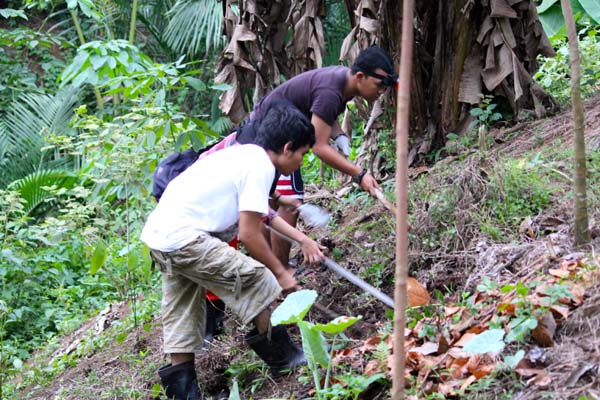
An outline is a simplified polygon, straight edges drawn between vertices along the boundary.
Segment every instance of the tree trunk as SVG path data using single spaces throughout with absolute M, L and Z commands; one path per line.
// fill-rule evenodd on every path
M 572 107 L 574 127 L 574 158 L 575 162 L 574 179 L 575 202 L 574 209 L 574 230 L 575 246 L 581 246 L 588 244 L 590 240 L 587 209 L 586 182 L 586 160 L 584 126 L 584 116 L 581 96 L 580 77 L 580 61 L 578 39 L 577 32 L 570 2 L 569 0 L 561 0 L 561 4 L 568 33 L 571 73 L 571 89 Z

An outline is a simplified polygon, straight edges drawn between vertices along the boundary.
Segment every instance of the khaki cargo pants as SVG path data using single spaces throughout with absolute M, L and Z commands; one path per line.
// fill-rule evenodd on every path
M 215 294 L 246 324 L 252 321 L 257 315 L 274 302 L 282 290 L 273 274 L 264 265 L 234 249 L 219 239 L 203 232 L 198 238 L 180 249 L 170 252 L 151 250 L 151 257 L 162 269 L 162 313 L 164 348 L 164 353 L 191 353 L 198 350 L 202 347 L 205 328 L 205 289 L 211 290 Z

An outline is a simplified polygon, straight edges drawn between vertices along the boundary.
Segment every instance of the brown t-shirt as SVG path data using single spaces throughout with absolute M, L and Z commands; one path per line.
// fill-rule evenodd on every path
M 313 113 L 325 121 L 328 125 L 333 125 L 337 118 L 344 110 L 343 91 L 346 81 L 349 68 L 342 66 L 331 66 L 308 71 L 294 77 L 276 88 L 260 100 L 249 119 L 254 120 L 261 118 L 263 113 L 273 101 L 284 100 L 291 102 L 310 119 Z

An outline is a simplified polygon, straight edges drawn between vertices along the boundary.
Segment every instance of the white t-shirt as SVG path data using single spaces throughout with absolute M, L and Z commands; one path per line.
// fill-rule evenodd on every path
M 237 224 L 240 211 L 249 211 L 267 215 L 269 207 L 268 202 L 269 191 L 275 177 L 275 168 L 265 150 L 257 145 L 247 144 L 227 148 L 200 159 L 169 183 L 156 208 L 150 215 L 140 237 L 150 248 L 167 252 L 176 250 L 195 240 L 201 232 L 217 233 L 226 231 Z

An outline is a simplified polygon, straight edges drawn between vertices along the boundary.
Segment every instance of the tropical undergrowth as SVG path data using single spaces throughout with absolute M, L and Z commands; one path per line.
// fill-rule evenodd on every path
M 534 76 L 534 78 L 543 88 L 554 96 L 561 104 L 566 104 L 570 101 L 571 95 L 571 89 L 569 48 L 569 44 L 566 37 L 562 36 L 557 39 L 553 46 L 556 52 L 556 57 L 539 57 L 540 67 Z M 600 88 L 600 40 L 598 26 L 591 26 L 589 24 L 580 28 L 579 35 L 580 67 L 581 73 L 581 89 L 582 97 L 587 98 L 593 96 Z
M 408 190 L 409 234 L 409 260 L 412 271 L 419 272 L 426 282 L 434 283 L 437 272 L 446 271 L 447 281 L 442 284 L 457 290 L 464 282 L 463 274 L 459 274 L 453 283 L 453 271 L 467 271 L 475 265 L 476 247 L 481 243 L 505 243 L 518 242 L 523 236 L 523 226 L 534 223 L 548 211 L 565 210 L 573 201 L 572 183 L 568 167 L 573 157 L 572 149 L 558 140 L 553 146 L 523 154 L 516 158 L 507 155 L 499 155 L 493 151 L 482 153 L 468 149 L 458 156 L 443 160 L 409 182 Z M 353 191 L 340 201 L 328 203 L 338 217 L 353 209 L 358 213 L 354 220 L 339 220 L 332 223 L 333 258 L 346 262 L 373 285 L 391 289 L 393 273 L 395 227 L 391 215 L 372 198 L 359 191 Z M 594 182 L 600 163 L 597 151 L 590 151 L 588 159 L 588 182 Z M 600 193 L 596 185 L 589 185 L 589 204 L 597 204 Z M 395 195 L 394 181 L 383 182 L 384 193 L 393 200 Z

